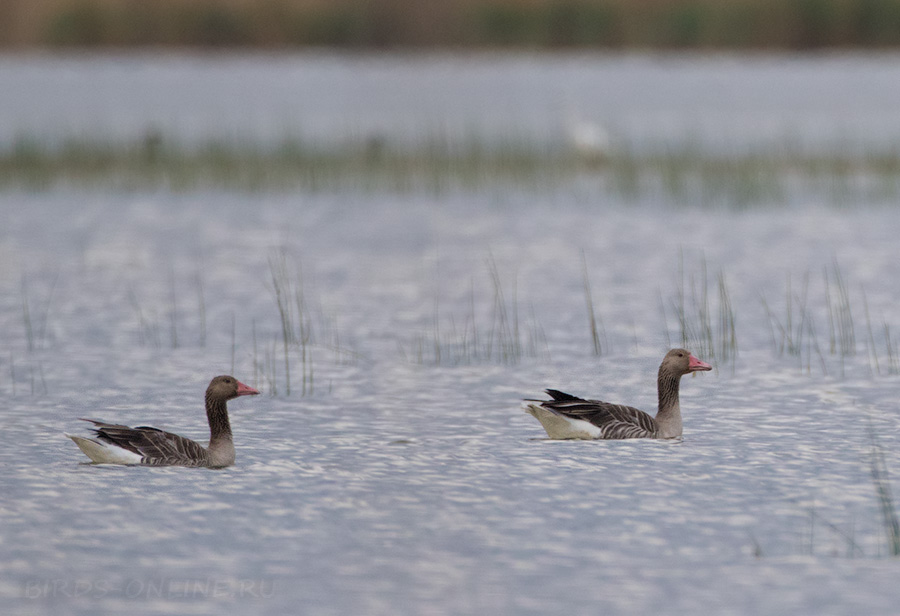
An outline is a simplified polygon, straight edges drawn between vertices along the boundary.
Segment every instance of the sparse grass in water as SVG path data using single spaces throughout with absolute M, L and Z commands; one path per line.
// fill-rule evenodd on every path
M 865 556 L 865 552 L 857 542 L 853 532 L 842 529 L 841 527 L 826 519 L 814 508 L 810 508 L 809 513 L 809 543 L 807 549 L 807 554 L 814 554 L 815 550 L 816 528 L 817 524 L 824 525 L 826 529 L 838 537 L 847 544 L 847 552 L 846 556 L 850 558 Z
M 888 324 L 885 320 L 883 323 L 883 333 L 885 342 L 888 361 L 888 366 L 887 370 L 889 375 L 895 375 L 900 374 L 900 364 L 895 344 Z
M 593 298 L 591 288 L 586 258 L 584 251 L 582 249 L 582 261 L 583 281 L 587 312 L 588 314 L 589 328 L 593 352 L 594 355 L 598 356 L 602 355 L 603 349 L 601 342 L 601 330 L 603 334 L 605 340 L 605 331 L 603 331 L 603 324 L 602 319 L 600 321 L 600 327 L 598 328 L 593 302 Z
M 172 266 L 169 271 L 171 308 L 169 313 L 170 317 L 170 338 L 172 349 L 178 348 L 178 311 L 177 298 L 178 294 L 176 288 L 174 266 Z
M 206 309 L 205 304 L 203 282 L 200 273 L 198 272 L 195 279 L 195 285 L 197 293 L 198 306 L 199 334 L 199 347 L 206 347 L 206 331 L 207 327 L 206 322 Z M 232 367 L 234 362 L 232 360 Z M 234 371 L 232 368 L 232 375 Z
M 236 341 L 236 320 L 234 312 L 232 310 L 231 317 L 231 360 L 230 367 L 231 365 L 230 373 L 234 375 L 235 369 Z
M 719 347 L 720 357 L 726 360 L 733 359 L 737 356 L 738 347 L 736 331 L 736 319 L 724 273 L 720 271 L 717 275 L 717 279 L 719 316 L 718 324 L 719 334 Z
M 678 282 L 671 305 L 677 320 L 680 338 L 679 344 L 711 362 L 734 362 L 737 355 L 738 347 L 736 328 L 736 319 L 724 273 L 720 272 L 716 278 L 716 292 L 717 304 L 714 311 L 710 299 L 710 285 L 705 258 L 701 259 L 699 277 L 692 275 L 685 279 L 683 252 L 679 257 Z M 671 338 L 668 332 L 668 322 L 665 303 L 660 292 L 660 299 L 667 342 L 671 345 Z
M 867 357 L 870 358 L 870 371 L 871 369 L 872 362 L 874 362 L 874 373 L 880 375 L 881 371 L 878 355 L 871 323 L 867 297 L 864 289 L 861 289 L 862 298 L 867 331 Z
M 140 301 L 132 286 L 128 288 L 128 298 L 138 320 L 138 341 L 140 346 L 145 346 L 149 345 L 157 349 L 161 346 L 160 339 L 159 326 L 158 322 L 155 318 L 151 320 L 147 317 Z
M 290 396 L 290 368 L 289 349 L 293 339 L 292 311 L 290 305 L 291 278 L 287 270 L 286 257 L 283 251 L 274 257 L 270 256 L 269 262 L 273 292 L 280 318 L 284 359 L 286 395 Z
M 886 536 L 888 550 L 891 556 L 900 556 L 900 526 L 890 487 L 888 472 L 883 453 L 877 441 L 874 431 L 870 425 L 869 431 L 872 444 L 870 464 L 871 475 L 879 502 L 883 525 Z
M 824 268 L 822 277 L 824 306 L 811 305 L 810 297 L 818 297 L 817 293 L 810 294 L 811 278 L 809 272 L 805 273 L 800 290 L 795 291 L 790 274 L 786 278 L 784 306 L 780 316 L 764 296 L 759 296 L 767 318 L 772 351 L 778 355 L 797 357 L 801 367 L 809 373 L 814 359 L 820 365 L 824 375 L 829 373 L 829 364 L 825 357 L 832 357 L 838 362 L 840 375 L 844 376 L 848 361 L 857 355 L 857 335 L 854 317 L 854 308 L 848 284 L 836 259 L 830 267 Z M 856 309 L 861 309 L 865 320 L 864 336 L 867 366 L 872 375 L 891 375 L 900 373 L 900 361 L 889 323 L 883 319 L 880 328 L 873 322 L 865 289 L 860 287 Z M 827 344 L 821 344 L 815 315 L 824 313 L 827 326 Z
M 491 255 L 487 263 L 494 291 L 494 310 L 488 337 L 488 353 L 489 357 L 496 338 L 498 353 L 502 363 L 515 363 L 521 358 L 521 348 L 518 325 L 518 317 L 517 286 L 515 278 L 513 284 L 513 294 L 511 308 L 508 310 L 502 284 L 495 260 Z
M 521 324 L 517 285 L 514 277 L 512 285 L 511 299 L 507 297 L 502 278 L 493 256 L 489 256 L 486 264 L 491 286 L 491 310 L 485 326 L 476 309 L 476 297 L 474 280 L 471 284 L 469 313 L 462 318 L 455 315 L 445 315 L 441 314 L 439 298 L 435 298 L 430 327 L 428 333 L 415 336 L 409 345 L 399 344 L 399 351 L 405 360 L 419 364 L 450 365 L 482 363 L 516 364 L 525 357 L 547 357 L 549 353 L 545 334 L 536 317 L 533 308 L 529 310 L 529 319 Z
M 46 395 L 48 392 L 47 386 L 44 374 L 42 362 L 38 361 L 37 366 L 37 376 L 36 378 L 34 364 L 30 365 L 30 373 L 31 395 L 34 396 L 40 394 Z M 39 384 L 36 380 L 39 379 Z
M 340 358 L 355 358 L 356 354 L 340 346 L 340 335 L 334 320 L 327 322 L 324 318 L 320 319 L 318 325 L 314 327 L 313 312 L 309 309 L 299 260 L 291 258 L 285 250 L 280 250 L 269 257 L 271 287 L 278 311 L 281 328 L 281 340 L 285 378 L 285 395 L 290 395 L 292 390 L 291 365 L 291 351 L 298 352 L 300 356 L 300 393 L 305 396 L 314 393 L 315 375 L 313 357 L 313 348 L 316 342 L 315 330 L 330 332 L 334 345 L 335 355 Z M 274 389 L 275 374 L 273 366 L 270 381 Z
M 22 317 L 27 347 L 29 352 L 42 348 L 45 341 L 48 320 L 53 298 L 59 276 L 57 272 L 47 292 L 42 311 L 40 312 L 36 324 L 33 320 L 27 276 L 23 275 L 21 287 L 22 299 Z
M 820 346 L 814 319 L 808 307 L 808 292 L 810 279 L 808 271 L 804 276 L 799 294 L 793 291 L 792 278 L 789 273 L 786 278 L 784 312 L 784 318 L 780 320 L 762 295 L 761 302 L 767 316 L 773 350 L 779 356 L 786 355 L 796 357 L 801 369 L 811 372 L 812 359 L 813 355 L 817 356 L 823 372 L 827 374 L 827 367 Z
M 47 394 L 48 390 L 41 359 L 38 356 L 38 352 L 45 347 L 48 321 L 59 276 L 57 272 L 50 284 L 36 319 L 33 314 L 31 295 L 27 275 L 22 275 L 21 286 L 21 305 L 24 336 L 28 355 L 28 372 L 31 395 Z M 16 380 L 15 360 L 14 355 L 10 351 L 10 376 L 12 395 L 15 396 L 17 391 Z
M 253 380 L 253 386 L 258 389 L 260 385 L 259 371 L 258 346 L 256 327 L 256 321 L 254 318 L 251 323 L 252 347 Z
M 831 270 L 825 269 L 824 273 L 825 285 L 825 297 L 828 311 L 830 331 L 829 338 L 831 355 L 839 354 L 841 358 L 853 356 L 856 352 L 856 340 L 849 293 L 844 277 L 836 259 L 832 264 Z

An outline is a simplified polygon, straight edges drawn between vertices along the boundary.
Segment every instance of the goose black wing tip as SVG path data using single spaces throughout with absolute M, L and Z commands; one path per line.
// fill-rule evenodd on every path
M 563 401 L 580 400 L 580 398 L 555 389 L 546 389 L 545 391 L 548 395 L 552 397 L 554 401 Z

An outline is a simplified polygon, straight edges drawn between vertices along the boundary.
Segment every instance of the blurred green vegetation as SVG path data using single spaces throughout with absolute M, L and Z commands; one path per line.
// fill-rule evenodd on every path
M 525 142 L 453 143 L 436 138 L 415 146 L 395 147 L 379 139 L 326 147 L 291 138 L 269 147 L 216 141 L 195 147 L 181 147 L 152 132 L 130 145 L 86 140 L 50 145 L 22 137 L 0 154 L 0 190 L 44 190 L 72 186 L 120 190 L 141 190 L 344 191 L 424 191 L 436 193 L 457 190 L 488 190 L 514 188 L 539 193 L 570 191 L 596 199 L 628 203 L 655 202 L 734 209 L 791 205 L 796 202 L 819 203 L 840 207 L 863 203 L 892 205 L 900 201 L 900 152 L 853 154 L 852 148 L 837 148 L 826 154 L 812 154 L 785 148 L 762 152 L 725 154 L 705 152 L 690 146 L 672 147 L 653 153 L 641 153 L 624 146 L 608 152 L 585 152 L 560 144 L 553 146 Z
M 613 48 L 808 49 L 863 47 L 878 48 L 900 46 L 900 0 L 431 0 L 424 2 L 401 0 L 156 0 L 147 3 L 128 0 L 3 0 L 0 4 L 0 46 L 99 47 L 185 46 L 207 48 L 236 47 L 289 48 L 307 46 L 328 46 L 344 48 L 439 47 Z

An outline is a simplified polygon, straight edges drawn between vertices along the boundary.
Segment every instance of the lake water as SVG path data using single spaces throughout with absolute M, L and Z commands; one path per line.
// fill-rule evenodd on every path
M 788 206 L 714 211 L 658 201 L 622 204 L 591 184 L 528 192 L 500 183 L 482 188 L 396 193 L 352 189 L 315 192 L 134 192 L 57 188 L 35 193 L 9 189 L 0 194 L 0 376 L 6 443 L 0 451 L 0 609 L 5 614 L 692 614 L 894 614 L 900 594 L 872 473 L 873 432 L 890 472 L 899 473 L 896 337 L 900 324 L 899 212 L 858 202 L 840 210 L 800 198 Z M 314 56 L 294 58 L 4 58 L 1 73 L 23 87 L 0 100 L 4 134 L 103 130 L 127 136 L 157 124 L 209 134 L 222 124 L 260 139 L 289 120 L 275 109 L 305 108 L 303 127 L 327 133 L 333 126 L 402 127 L 404 117 L 425 118 L 410 135 L 421 135 L 456 100 L 466 125 L 505 78 L 558 85 L 584 103 L 608 90 L 585 75 L 619 74 L 650 88 L 658 75 L 676 96 L 659 97 L 619 82 L 606 109 L 651 106 L 671 114 L 670 125 L 715 130 L 757 85 L 819 79 L 844 105 L 797 86 L 793 93 L 820 110 L 819 124 L 852 127 L 861 143 L 881 147 L 897 134 L 897 118 L 883 113 L 884 131 L 863 129 L 900 79 L 884 77 L 899 65 L 895 58 L 675 59 L 591 57 L 523 57 L 426 59 Z M 678 442 L 555 442 L 519 406 L 547 386 L 653 410 L 656 367 L 667 348 L 682 343 L 676 312 L 682 295 L 687 322 L 700 331 L 704 270 L 713 331 L 691 349 L 717 369 L 682 381 L 685 438 Z M 81 417 L 160 427 L 202 440 L 207 432 L 201 398 L 211 376 L 229 371 L 265 394 L 230 403 L 238 462 L 226 470 L 92 466 L 63 432 L 86 433 Z M 299 291 L 310 340 L 289 348 L 287 377 L 274 286 L 289 283 L 295 332 Z M 768 89 L 768 104 L 753 112 L 773 126 L 801 128 L 802 104 Z M 549 130 L 560 117 L 538 86 L 507 93 Z M 678 71 L 715 84 L 722 116 L 706 117 L 691 105 L 697 84 L 671 76 Z M 720 274 L 733 316 L 738 355 L 729 356 L 720 327 Z M 593 355 L 584 291 L 585 265 L 601 330 L 602 355 Z M 67 73 L 79 95 L 67 102 L 41 92 Z M 449 94 L 416 99 L 402 84 L 438 82 Z M 277 88 L 288 65 L 319 80 Z M 356 74 L 365 93 L 379 93 L 365 104 L 345 89 Z M 111 111 L 109 126 L 95 104 L 102 99 Z M 480 121 L 493 126 L 500 103 Z M 799 350 L 791 355 L 779 327 Z
M 900 66 L 895 55 L 757 56 L 502 54 L 448 56 L 431 54 L 355 56 L 311 53 L 302 55 L 254 55 L 0 56 L 0 83 L 4 84 L 0 116 L 0 145 L 7 147 L 15 138 L 135 140 L 150 132 L 188 144 L 219 140 L 271 143 L 288 137 L 328 144 L 377 138 L 400 144 L 428 140 L 502 139 L 527 142 L 565 139 L 574 127 L 599 123 L 616 145 L 656 149 L 678 146 L 713 147 L 730 152 L 778 146 L 832 149 L 836 146 L 895 151 L 900 132 L 896 104 L 900 97 Z

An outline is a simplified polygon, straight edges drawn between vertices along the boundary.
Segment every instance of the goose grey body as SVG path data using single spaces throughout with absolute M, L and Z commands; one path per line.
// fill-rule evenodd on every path
M 257 390 L 243 384 L 233 377 L 225 375 L 213 378 L 206 392 L 205 402 L 210 431 L 210 441 L 207 447 L 185 437 L 147 426 L 131 427 L 88 419 L 94 426 L 95 438 L 68 435 L 94 463 L 135 464 L 158 466 L 222 467 L 234 464 L 235 456 L 232 433 L 227 411 L 227 401 L 240 396 L 259 394 Z
M 658 411 L 655 418 L 637 408 L 596 400 L 583 399 L 552 389 L 545 390 L 553 399 L 548 401 L 531 400 L 540 404 L 528 404 L 524 409 L 539 420 L 551 439 L 618 439 L 641 438 L 675 438 L 682 435 L 682 421 L 679 398 L 680 376 L 693 372 L 711 370 L 711 366 L 694 357 L 685 349 L 672 349 L 666 354 L 659 368 L 657 383 L 658 389 Z

